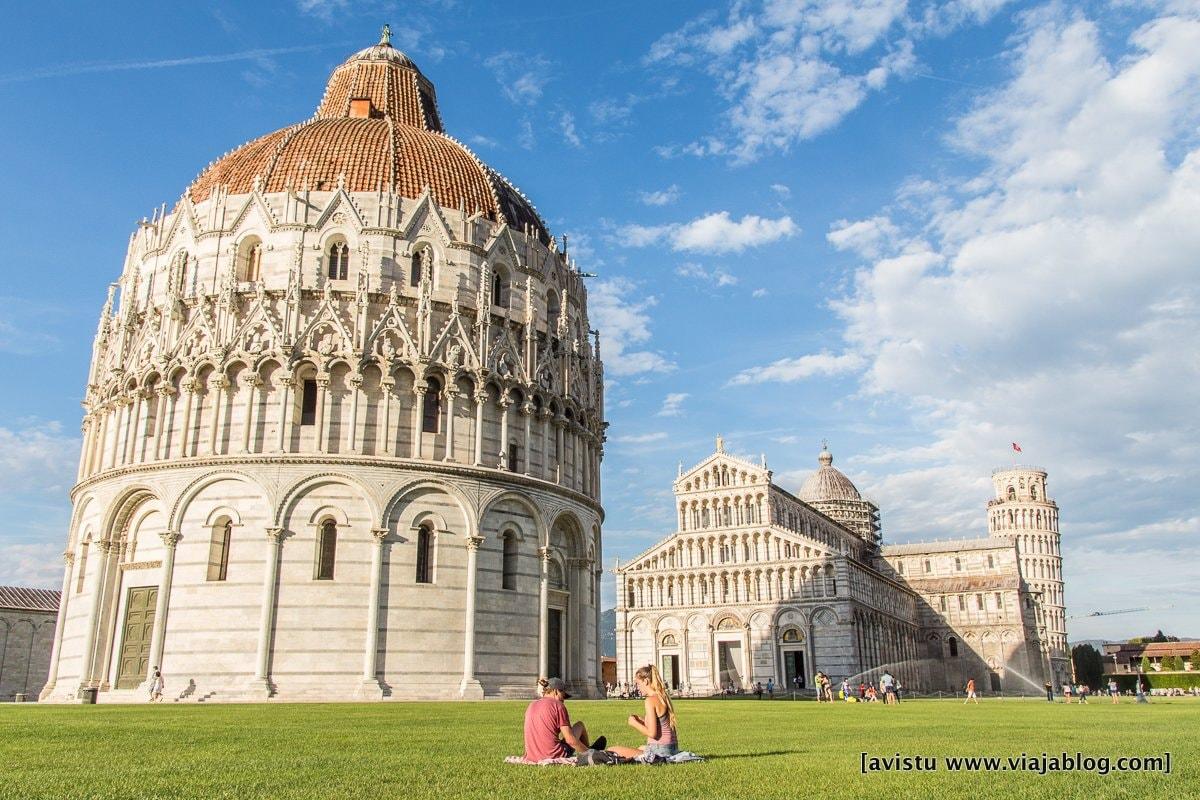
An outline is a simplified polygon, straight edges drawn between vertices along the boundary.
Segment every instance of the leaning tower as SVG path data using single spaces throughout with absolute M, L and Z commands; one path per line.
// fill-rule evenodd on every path
M 1026 596 L 1025 602 L 1034 613 L 1039 637 L 1046 645 L 1054 681 L 1057 686 L 1070 677 L 1070 657 L 1067 643 L 1058 511 L 1056 503 L 1048 497 L 1046 487 L 1047 472 L 1039 467 L 1016 466 L 994 470 L 992 478 L 997 496 L 988 503 L 989 535 L 1008 539 L 1015 544 Z

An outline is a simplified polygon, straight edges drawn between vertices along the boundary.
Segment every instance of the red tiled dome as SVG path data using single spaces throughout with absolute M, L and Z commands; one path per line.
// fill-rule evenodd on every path
M 434 88 L 407 56 L 389 45 L 386 34 L 382 42 L 357 53 L 334 70 L 314 118 L 259 137 L 210 164 L 186 191 L 193 202 L 205 201 L 218 185 L 232 194 L 249 193 L 258 179 L 264 192 L 296 190 L 330 191 L 343 179 L 347 191 L 374 191 L 390 187 L 401 196 L 417 198 L 427 185 L 438 204 L 454 208 L 463 204 L 468 213 L 477 211 L 522 230 L 527 226 L 546 242 L 550 235 L 536 210 L 504 177 L 481 162 L 472 152 L 443 132 Z

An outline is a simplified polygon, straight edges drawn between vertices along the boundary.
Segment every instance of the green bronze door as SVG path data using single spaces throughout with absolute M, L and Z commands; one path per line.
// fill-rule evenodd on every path
M 148 677 L 151 642 L 158 591 L 158 587 L 133 587 L 128 590 L 116 688 L 121 689 L 135 689 Z

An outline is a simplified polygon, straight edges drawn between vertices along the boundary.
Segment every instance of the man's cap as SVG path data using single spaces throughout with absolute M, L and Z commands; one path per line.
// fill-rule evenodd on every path
M 553 692 L 559 692 L 563 694 L 564 698 L 568 698 L 571 696 L 567 691 L 566 683 L 561 678 L 549 678 L 546 683 L 544 690 L 546 693 Z

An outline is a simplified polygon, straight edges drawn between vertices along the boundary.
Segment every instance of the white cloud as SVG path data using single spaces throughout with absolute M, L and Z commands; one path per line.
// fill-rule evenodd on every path
M 498 146 L 498 142 L 494 139 L 480 134 L 474 134 L 469 139 L 469 143 L 476 147 L 481 147 L 494 148 Z
M 601 346 L 606 372 L 617 377 L 652 372 L 666 372 L 674 369 L 675 365 L 663 355 L 653 350 L 637 350 L 632 348 L 646 344 L 651 339 L 650 324 L 650 311 L 658 302 L 652 294 L 637 298 L 638 286 L 629 280 L 619 277 L 613 279 L 598 281 L 590 285 L 589 298 L 589 311 L 591 320 L 602 333 Z
M 793 358 L 780 359 L 768 365 L 749 368 L 738 373 L 729 381 L 729 385 L 746 385 L 773 382 L 791 383 L 815 376 L 831 376 L 857 371 L 864 365 L 864 359 L 856 353 L 847 353 L 839 355 L 825 352 L 817 354 L 811 354 Z
M 677 275 L 710 284 L 717 288 L 732 286 L 738 284 L 738 278 L 719 267 L 709 270 L 694 262 L 684 262 L 677 267 L 675 271 Z
M 927 440 L 917 447 L 889 446 L 863 457 L 889 472 L 867 487 L 888 511 L 893 536 L 965 535 L 982 529 L 979 500 L 990 493 L 988 469 L 1007 460 L 1009 441 L 1021 442 L 1028 460 L 1049 467 L 1054 495 L 1064 510 L 1063 542 L 1071 605 L 1109 608 L 1113 566 L 1101 570 L 1088 554 L 1120 552 L 1131 562 L 1177 551 L 1200 515 L 1194 480 L 1200 473 L 1200 360 L 1200 283 L 1195 266 L 1200 239 L 1200 150 L 1200 18 L 1163 17 L 1135 29 L 1124 47 L 1095 21 L 1057 5 L 1025 13 L 1009 59 L 1013 75 L 958 120 L 949 142 L 981 165 L 977 174 L 939 181 L 909 181 L 898 190 L 896 211 L 834 228 L 829 241 L 870 258 L 846 296 L 835 302 L 849 354 L 862 359 L 865 401 L 898 414 L 897 428 L 920 430 Z
M 660 409 L 656 416 L 667 417 L 679 416 L 682 412 L 682 407 L 683 403 L 690 395 L 687 393 L 670 393 L 665 397 Z
M 769 291 L 765 288 L 758 288 L 752 291 L 751 296 L 756 299 L 760 299 L 769 296 Z
M 643 247 L 662 242 L 676 251 L 698 251 L 712 253 L 740 252 L 746 248 L 761 246 L 796 235 L 800 231 L 789 215 L 774 219 L 745 214 L 740 220 L 734 221 L 726 210 L 702 216 L 685 223 L 675 223 L 655 226 L 629 225 L 617 232 L 621 243 L 633 247 Z
M 52 589 L 57 589 L 62 584 L 64 567 L 62 553 L 65 543 L 65 535 L 63 541 L 57 544 L 49 543 L 0 543 L 0 584 Z
M 531 122 L 527 119 L 521 121 L 517 139 L 519 146 L 527 150 L 531 150 L 536 144 L 536 139 Z
M 484 61 L 484 65 L 491 70 L 506 97 L 514 104 L 520 106 L 533 106 L 541 100 L 545 86 L 550 78 L 550 62 L 541 56 L 509 51 L 504 51 L 491 56 Z
M 786 152 L 793 144 L 817 136 L 833 127 L 863 103 L 870 94 L 882 91 L 894 77 L 910 76 L 916 68 L 915 42 L 924 37 L 946 34 L 959 25 L 982 23 L 1003 4 L 998 0 L 950 0 L 945 11 L 914 18 L 906 0 L 767 0 L 760 9 L 750 10 L 745 3 L 734 3 L 724 20 L 709 12 L 653 42 L 643 62 L 658 69 L 697 69 L 706 72 L 727 104 L 724 112 L 725 132 L 686 143 L 660 146 L 659 155 L 727 156 L 736 162 L 752 162 L 768 152 Z
M 615 437 L 615 441 L 619 443 L 636 445 L 645 444 L 666 440 L 668 438 L 668 434 L 664 432 L 655 432 L 651 433 L 636 435 L 627 435 Z
M 791 197 L 791 189 L 787 185 L 780 183 L 774 183 L 770 185 L 770 189 L 778 196 L 782 199 L 787 199 Z
M 853 222 L 843 219 L 838 220 L 831 224 L 831 229 L 826 238 L 839 251 L 850 250 L 865 258 L 878 258 L 883 252 L 891 250 L 900 234 L 899 230 L 888 217 L 881 215 Z
M 570 145 L 576 148 L 580 148 L 584 145 L 576 129 L 574 115 L 569 112 L 563 112 L 560 116 L 560 128 L 564 138 Z
M 64 434 L 60 424 L 33 419 L 19 421 L 16 426 L 0 428 L 0 472 L 5 478 L 0 484 L 0 516 L 9 521 L 0 535 L 0 584 L 8 583 L 55 588 L 60 584 L 62 573 L 61 553 L 65 545 L 70 511 L 68 492 L 74 483 L 80 444 L 78 437 Z
M 673 184 L 668 187 L 661 190 L 646 192 L 639 192 L 639 199 L 641 203 L 650 206 L 666 206 L 674 203 L 682 196 L 682 192 L 677 185 Z

